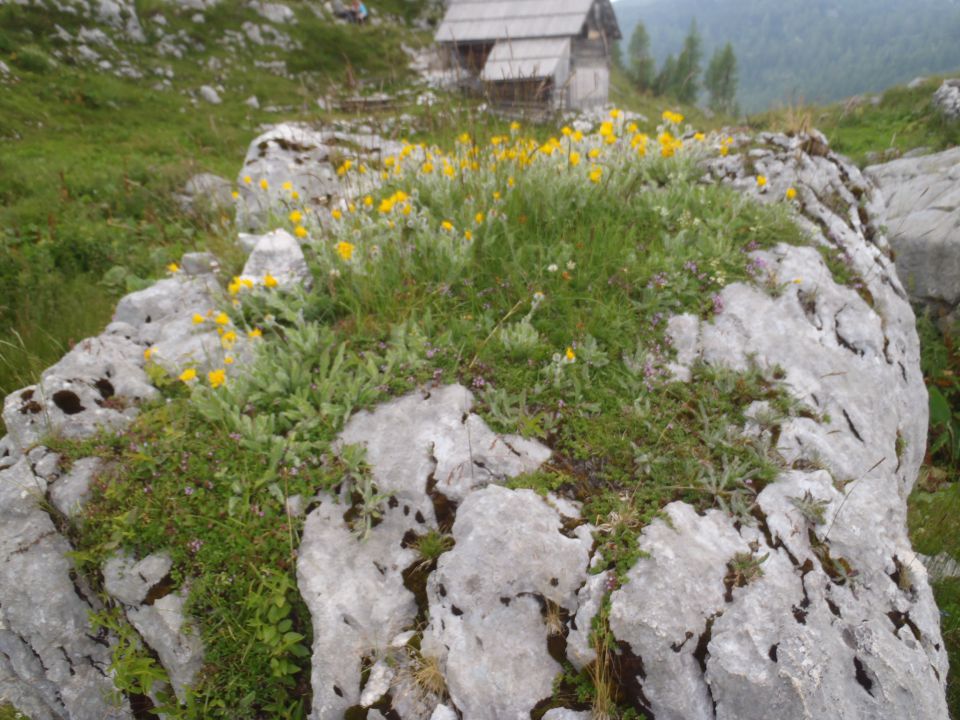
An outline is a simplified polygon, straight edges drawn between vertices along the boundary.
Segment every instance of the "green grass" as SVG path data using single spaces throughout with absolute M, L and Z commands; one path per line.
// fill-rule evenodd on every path
M 949 122 L 932 107 L 932 97 L 940 82 L 940 78 L 931 78 L 929 82 L 913 90 L 903 86 L 890 88 L 879 96 L 880 100 L 876 106 L 867 97 L 858 103 L 843 102 L 823 107 L 802 105 L 769 112 L 751 118 L 748 124 L 757 129 L 791 130 L 803 125 L 811 125 L 824 132 L 830 140 L 832 149 L 850 157 L 860 165 L 882 161 L 882 154 L 889 151 L 895 156 L 920 147 L 938 151 L 960 144 L 960 122 Z
M 0 349 L 0 395 L 34 381 L 39 371 L 56 361 L 73 342 L 102 330 L 119 296 L 162 274 L 164 265 L 189 250 L 211 248 L 222 251 L 228 243 L 221 218 L 185 216 L 172 197 L 192 174 L 205 171 L 234 179 L 248 144 L 262 123 L 316 118 L 314 99 L 327 85 L 341 86 L 348 63 L 356 81 L 389 87 L 404 78 L 401 42 L 415 44 L 420 36 L 405 28 L 337 26 L 315 18 L 302 4 L 293 4 L 302 20 L 292 31 L 306 48 L 288 56 L 290 70 L 305 71 L 293 80 L 272 75 L 252 65 L 266 50 L 238 51 L 226 77 L 223 105 L 193 104 L 181 93 L 211 82 L 213 73 L 200 67 L 210 57 L 228 58 L 226 52 L 208 39 L 258 16 L 240 4 L 222 3 L 207 13 L 207 23 L 198 27 L 164 4 L 140 2 L 141 19 L 161 8 L 170 21 L 169 30 L 186 29 L 209 46 L 205 52 L 179 60 L 154 56 L 149 46 L 121 45 L 147 73 L 143 80 L 124 80 L 86 68 L 60 63 L 54 73 L 46 60 L 56 45 L 51 38 L 55 23 L 76 31 L 77 17 L 13 4 L 0 7 L 0 56 L 13 66 L 21 81 L 0 93 L 0 326 L 4 341 Z M 172 90 L 155 91 L 152 67 L 170 67 L 176 72 Z M 242 101 L 255 93 L 263 104 L 291 108 L 282 116 L 246 107 Z M 387 3 L 377 8 L 411 18 L 416 8 L 409 3 Z M 112 270 L 129 281 L 108 285 L 101 281 Z
M 227 307 L 237 332 L 262 328 L 266 348 L 246 375 L 226 367 L 228 383 L 214 390 L 203 377 L 193 389 L 151 371 L 171 401 L 147 409 L 126 435 L 56 448 L 77 457 L 93 452 L 114 461 L 73 533 L 80 563 L 90 574 L 118 548 L 141 555 L 167 548 L 174 559 L 174 583 L 191 578 L 190 611 L 200 622 L 208 660 L 188 708 L 165 708 L 174 717 L 300 717 L 309 700 L 309 617 L 295 593 L 293 560 L 302 520 L 285 516 L 285 498 L 351 482 L 358 538 L 383 501 L 358 450 L 349 449 L 337 460 L 330 445 L 351 414 L 422 385 L 458 381 L 474 389 L 480 414 L 496 429 L 538 439 L 553 448 L 553 459 L 540 473 L 515 479 L 510 486 L 556 491 L 585 502 L 584 515 L 602 528 L 597 541 L 606 567 L 623 574 L 638 558 L 637 534 L 669 501 L 682 500 L 748 517 L 754 496 L 779 470 L 772 447 L 731 433 L 755 400 L 770 403 L 763 420 L 771 428 L 788 416 L 803 413 L 779 388 L 775 371 L 732 372 L 696 366 L 691 383 L 670 383 L 666 367 L 673 355 L 664 338 L 664 319 L 685 310 L 708 320 L 715 311 L 714 296 L 725 284 L 750 278 L 747 250 L 783 241 L 806 242 L 784 205 L 758 205 L 727 188 L 700 185 L 693 159 L 655 157 L 655 140 L 645 160 L 630 149 L 630 130 L 611 151 L 596 135 L 579 144 L 584 161 L 571 166 L 568 146 L 545 153 L 541 142 L 500 135 L 495 144 L 459 145 L 454 153 L 432 148 L 429 174 L 412 146 L 393 168 L 386 188 L 337 221 L 329 234 L 312 224 L 309 260 L 318 290 L 284 295 L 264 289 L 239 291 L 239 308 Z M 122 641 L 114 660 L 118 678 L 131 678 L 150 658 Z M 421 561 L 429 563 L 449 547 L 449 539 L 436 532 L 418 539 Z M 449 178 L 442 167 L 475 161 L 477 169 Z M 287 610 L 273 621 L 264 614 L 276 597 Z M 100 620 L 123 634 L 120 618 L 108 614 Z M 713 152 L 693 141 L 683 155 Z M 594 164 L 602 170 L 599 183 L 589 180 Z M 292 632 L 290 646 L 270 642 Z

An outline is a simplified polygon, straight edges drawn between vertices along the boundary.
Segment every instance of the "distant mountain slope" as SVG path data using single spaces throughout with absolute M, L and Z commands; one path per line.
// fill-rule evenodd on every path
M 788 101 L 792 97 L 821 103 L 864 92 L 877 91 L 923 74 L 942 73 L 960 69 L 960 0 L 745 0 L 621 0 L 614 5 L 625 37 L 624 47 L 636 23 L 642 19 L 650 35 L 655 56 L 660 62 L 669 53 L 678 53 L 692 18 L 696 17 L 708 56 L 715 47 L 729 41 L 733 42 L 740 65 L 740 102 L 745 111 L 757 111 L 776 101 Z

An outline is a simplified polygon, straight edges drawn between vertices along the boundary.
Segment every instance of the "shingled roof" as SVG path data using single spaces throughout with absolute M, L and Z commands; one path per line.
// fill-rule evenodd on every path
M 598 3 L 601 20 L 609 39 L 620 39 L 621 35 L 614 11 L 608 0 L 453 0 L 435 36 L 438 42 L 465 44 L 510 39 L 524 39 L 574 36 L 579 33 L 594 3 Z

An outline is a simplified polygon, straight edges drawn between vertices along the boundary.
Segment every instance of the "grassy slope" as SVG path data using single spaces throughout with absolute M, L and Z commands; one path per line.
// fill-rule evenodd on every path
M 252 66 L 266 51 L 238 52 L 234 63 L 222 47 L 208 41 L 208 50 L 181 60 L 154 57 L 146 46 L 121 46 L 148 71 L 144 80 L 123 80 L 82 67 L 43 68 L 42 56 L 55 48 L 46 42 L 54 22 L 75 31 L 78 19 L 5 4 L 0 10 L 0 51 L 22 81 L 0 92 L 0 328 L 0 394 L 30 383 L 42 369 L 56 361 L 70 343 L 97 332 L 105 325 L 119 296 L 162 272 L 165 264 L 186 250 L 225 247 L 220 218 L 183 216 L 171 196 L 191 175 L 204 170 L 234 179 L 246 147 L 263 122 L 316 117 L 314 98 L 328 85 L 344 87 L 347 60 L 354 78 L 389 83 L 402 78 L 400 42 L 418 39 L 409 31 L 329 25 L 300 8 L 301 24 L 291 32 L 303 42 L 305 50 L 288 54 L 288 66 L 312 70 L 294 80 L 273 75 Z M 214 73 L 200 67 L 211 56 L 226 62 L 224 104 L 193 106 L 182 92 L 212 82 Z M 256 15 L 229 2 L 208 13 L 203 36 L 212 38 Z M 175 71 L 174 90 L 153 91 L 153 66 L 170 67 Z M 282 115 L 247 108 L 242 101 L 255 93 L 262 104 L 286 107 Z M 196 25 L 167 11 L 171 31 L 183 27 L 196 34 Z
M 789 130 L 805 126 L 818 128 L 830 138 L 832 147 L 863 165 L 868 162 L 878 162 L 877 158 L 888 152 L 894 157 L 910 150 L 921 147 L 937 151 L 960 144 L 960 123 L 949 123 L 933 110 L 931 102 L 933 93 L 943 78 L 930 78 L 928 82 L 914 89 L 901 86 L 890 88 L 878 96 L 880 102 L 874 106 L 870 96 L 825 106 L 797 106 L 778 109 L 751 117 L 748 122 L 753 128 Z

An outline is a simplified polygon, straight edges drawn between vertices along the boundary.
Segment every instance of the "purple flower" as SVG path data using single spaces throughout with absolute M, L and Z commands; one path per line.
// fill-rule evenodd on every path
M 481 376 L 478 376 L 473 379 L 472 384 L 473 387 L 479 389 L 485 387 L 486 383 L 485 379 Z
M 712 296 L 713 310 L 714 314 L 720 314 L 724 309 L 724 305 L 722 297 L 718 293 Z
M 185 486 L 184 491 L 185 495 L 190 496 L 194 493 L 194 488 L 191 486 Z
M 187 543 L 187 548 L 192 554 L 196 554 L 201 548 L 205 543 L 201 540 L 195 538 Z

